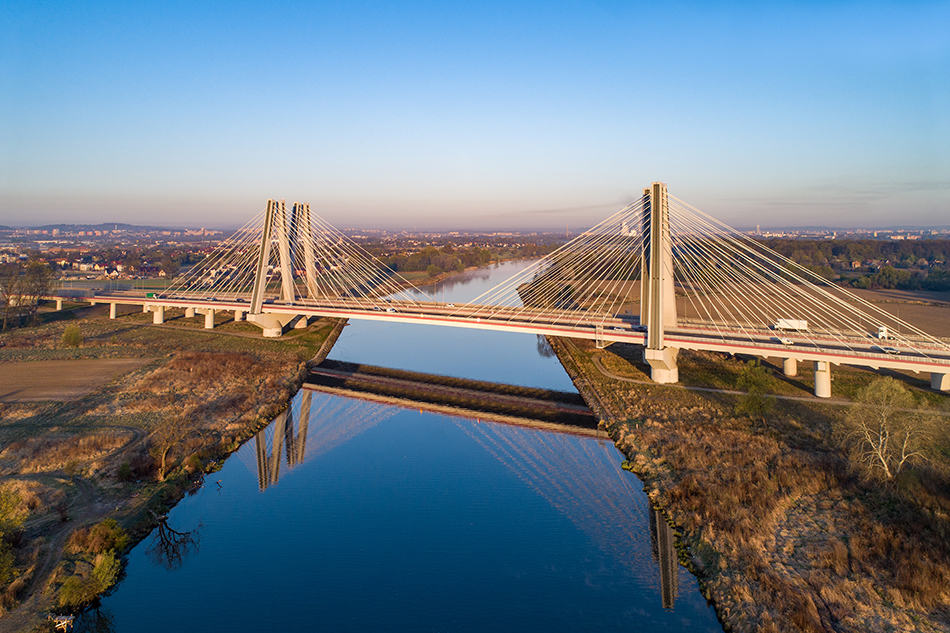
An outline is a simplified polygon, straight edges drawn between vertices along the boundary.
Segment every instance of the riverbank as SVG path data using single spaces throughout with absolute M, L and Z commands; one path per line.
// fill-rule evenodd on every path
M 549 341 L 576 385 L 642 482 L 652 502 L 663 509 L 675 527 L 683 563 L 696 575 L 728 631 L 950 631 L 950 488 L 947 484 L 948 438 L 936 439 L 943 452 L 932 464 L 892 486 L 869 485 L 853 475 L 831 436 L 848 407 L 808 400 L 809 373 L 789 382 L 778 368 L 770 368 L 768 392 L 791 396 L 779 401 L 765 423 L 735 414 L 740 395 L 717 388 L 732 384 L 743 363 L 713 354 L 680 353 L 682 381 L 706 388 L 702 391 L 648 384 L 648 368 L 635 360 L 637 349 L 617 345 L 600 351 L 587 342 L 553 339 Z M 870 379 L 868 372 L 841 369 L 835 395 L 848 395 Z M 947 397 L 925 392 L 923 381 L 907 376 L 906 381 L 926 406 L 946 410 Z
M 88 394 L 37 401 L 4 402 L 0 409 L 0 489 L 13 494 L 22 526 L 13 533 L 15 573 L 3 590 L 4 613 L 0 616 L 0 631 L 23 631 L 44 620 L 44 613 L 59 606 L 60 589 L 67 579 L 88 577 L 94 560 L 86 553 L 64 551 L 71 534 L 109 518 L 116 519 L 131 537 L 120 554 L 150 532 L 159 517 L 221 464 L 228 455 L 282 410 L 304 381 L 309 361 L 322 362 L 346 323 L 334 320 L 317 321 L 307 329 L 293 330 L 280 339 L 263 339 L 254 325 L 224 320 L 212 332 L 176 313 L 166 316 L 166 326 L 150 326 L 150 315 L 132 312 L 110 321 L 103 308 L 89 312 L 89 318 L 53 322 L 34 328 L 18 329 L 1 335 L 0 359 L 9 369 L 22 363 L 53 362 L 68 372 L 70 363 L 133 358 L 140 361 L 115 378 L 95 385 Z M 79 326 L 84 341 L 80 347 L 64 347 L 60 340 L 66 325 Z

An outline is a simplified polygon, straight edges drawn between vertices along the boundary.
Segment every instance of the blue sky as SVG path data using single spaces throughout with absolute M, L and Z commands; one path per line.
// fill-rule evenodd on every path
M 950 224 L 950 3 L 814 3 L 452 2 L 387 3 L 17 2 L 0 3 L 0 224 L 103 220 L 217 226 L 241 224 L 271 197 L 307 200 L 327 219 L 339 225 L 420 228 L 527 228 L 589 225 L 657 179 L 668 182 L 672 193 L 736 226 Z

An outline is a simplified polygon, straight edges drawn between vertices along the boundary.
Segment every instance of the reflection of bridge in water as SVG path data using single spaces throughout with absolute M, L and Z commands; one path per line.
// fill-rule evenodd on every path
M 315 456 L 326 453 L 398 412 L 387 406 L 343 398 L 327 396 L 304 389 L 301 390 L 300 403 L 295 426 L 293 403 L 270 424 L 255 435 L 255 453 L 259 487 L 262 491 L 278 483 L 283 453 L 287 468 L 292 468 Z
M 673 609 L 678 587 L 678 565 L 671 529 L 661 514 L 638 503 L 636 497 L 642 493 L 638 479 L 620 468 L 616 448 L 608 441 L 585 438 L 574 435 L 454 418 L 455 424 L 514 474 L 572 522 L 605 552 L 644 580 L 651 581 L 652 565 L 631 545 L 639 541 L 644 527 L 648 524 L 652 546 L 652 556 L 659 563 L 661 596 L 664 608 Z
M 659 564 L 659 590 L 664 608 L 673 608 L 678 588 L 678 565 L 671 529 L 660 514 L 637 500 L 641 493 L 639 479 L 620 469 L 617 451 L 609 441 L 574 435 L 449 416 L 453 424 L 472 439 L 569 520 L 606 554 L 645 583 L 657 582 L 651 558 Z M 255 436 L 254 445 L 259 488 L 263 491 L 279 482 L 282 462 L 290 469 L 309 459 L 332 450 L 397 413 L 399 409 L 386 405 L 304 390 L 299 399 L 299 407 L 291 406 Z M 646 530 L 650 533 L 651 550 L 636 547 Z

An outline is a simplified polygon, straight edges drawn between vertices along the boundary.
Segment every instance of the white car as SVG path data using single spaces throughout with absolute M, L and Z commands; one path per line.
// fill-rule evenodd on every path
M 780 343 L 783 345 L 790 346 L 794 344 L 794 342 L 790 339 L 783 337 L 773 337 L 773 341 Z
M 888 354 L 895 355 L 900 353 L 898 349 L 897 349 L 893 347 L 886 346 L 879 348 L 883 351 Z

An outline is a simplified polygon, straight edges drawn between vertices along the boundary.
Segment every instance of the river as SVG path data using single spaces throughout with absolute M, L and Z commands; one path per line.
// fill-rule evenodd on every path
M 129 553 L 126 576 L 95 615 L 102 630 L 142 633 L 176 631 L 568 631 L 722 631 L 692 576 L 676 563 L 668 529 L 651 510 L 637 478 L 619 468 L 623 457 L 608 440 L 470 420 L 301 390 L 289 411 L 244 445 L 195 493 L 184 498 L 169 514 L 167 528 L 157 529 Z M 351 321 L 329 356 L 334 359 L 501 382 L 574 391 L 571 381 L 543 341 L 531 335 L 410 325 Z M 428 291 L 440 300 L 464 302 L 517 271 L 525 262 L 512 262 L 456 275 Z

